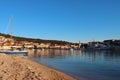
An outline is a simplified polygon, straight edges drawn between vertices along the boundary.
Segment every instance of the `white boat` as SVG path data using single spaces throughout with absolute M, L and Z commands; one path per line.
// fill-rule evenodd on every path
M 28 54 L 28 52 L 26 51 L 1 51 L 0 53 L 10 54 L 15 55 L 22 55 L 27 56 Z
M 12 50 L 12 45 L 11 46 L 11 50 L 10 51 L 2 49 L 4 50 L 0 51 L 0 53 L 11 54 L 16 54 L 17 56 L 17 54 L 21 55 L 19 54 L 26 55 L 29 53 L 27 51 L 21 50 Z M 10 19 L 10 33 L 11 39 L 12 41 L 12 16 Z M 11 44 L 14 42 L 12 42 L 11 40 Z

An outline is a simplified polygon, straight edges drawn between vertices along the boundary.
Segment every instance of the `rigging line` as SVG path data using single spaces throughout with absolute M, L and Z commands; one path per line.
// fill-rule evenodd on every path
M 5 30 L 5 34 L 9 34 L 8 29 L 9 29 L 10 19 L 9 20 L 7 26 Z

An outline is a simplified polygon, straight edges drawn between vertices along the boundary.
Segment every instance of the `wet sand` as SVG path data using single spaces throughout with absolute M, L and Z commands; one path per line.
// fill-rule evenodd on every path
M 22 56 L 17 56 L 7 55 L 3 53 L 0 53 L 0 80 L 77 80 L 63 73 L 47 67 L 43 65 L 32 61 L 27 59 Z

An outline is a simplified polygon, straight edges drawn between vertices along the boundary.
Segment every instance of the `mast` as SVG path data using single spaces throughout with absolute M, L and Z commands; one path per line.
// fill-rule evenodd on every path
M 10 37 L 12 40 L 12 15 L 10 18 Z

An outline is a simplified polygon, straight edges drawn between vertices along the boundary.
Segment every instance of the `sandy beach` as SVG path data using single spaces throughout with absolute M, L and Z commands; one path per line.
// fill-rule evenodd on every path
M 27 59 L 22 56 L 17 56 L 7 55 L 2 53 L 1 55 L 0 53 L 0 80 L 77 80 L 63 73 L 52 69 L 45 66 L 41 64 L 39 64 L 30 60 Z

